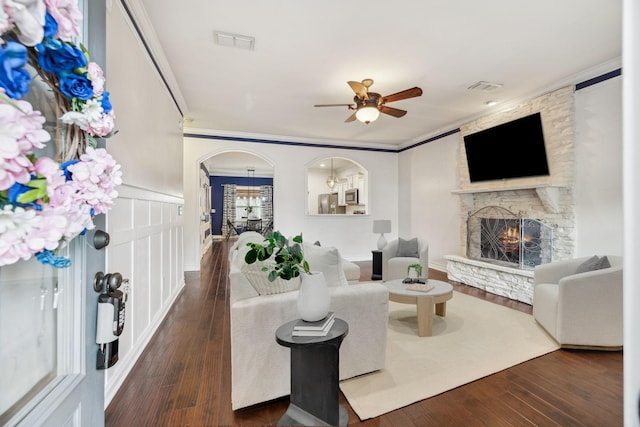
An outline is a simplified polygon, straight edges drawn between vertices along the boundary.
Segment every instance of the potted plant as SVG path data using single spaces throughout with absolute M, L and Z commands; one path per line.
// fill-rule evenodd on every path
M 295 236 L 292 240 L 293 244 L 289 246 L 287 238 L 278 231 L 274 231 L 264 239 L 265 244 L 250 242 L 246 244 L 251 248 L 244 257 L 247 264 L 252 264 L 258 261 L 265 261 L 269 259 L 273 256 L 274 260 L 273 268 L 269 271 L 269 267 L 263 266 L 261 271 L 269 272 L 268 279 L 272 282 L 279 277 L 285 280 L 289 280 L 300 275 L 301 270 L 306 273 L 310 273 L 309 263 L 304 259 L 302 247 L 302 234 Z
M 263 262 L 274 259 L 262 267 L 262 271 L 269 272 L 268 279 L 272 282 L 278 278 L 289 280 L 301 276 L 301 283 L 297 303 L 298 313 L 304 321 L 314 322 L 325 318 L 329 311 L 330 303 L 330 294 L 322 272 L 311 272 L 308 261 L 304 258 L 302 233 L 293 237 L 290 245 L 288 239 L 277 230 L 266 237 L 263 244 L 250 242 L 246 244 L 251 248 L 245 256 L 245 263 L 252 264 L 259 260 Z
M 409 277 L 414 278 L 421 278 L 422 276 L 422 271 L 423 269 L 421 265 L 417 263 L 413 264 L 412 264 L 407 267 L 407 273 Z M 412 277 L 411 272 L 412 268 L 415 272 L 415 277 Z

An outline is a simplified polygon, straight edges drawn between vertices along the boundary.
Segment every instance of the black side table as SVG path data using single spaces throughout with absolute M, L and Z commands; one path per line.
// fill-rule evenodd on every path
M 280 345 L 291 348 L 291 389 L 290 404 L 286 412 L 279 421 L 277 425 L 334 426 L 346 426 L 348 422 L 348 415 L 346 409 L 339 404 L 339 348 L 348 331 L 348 325 L 344 320 L 337 318 L 328 334 L 322 337 L 312 336 L 292 336 L 293 327 L 299 320 L 286 323 L 279 327 L 276 332 L 276 340 Z
M 372 268 L 372 275 L 371 280 L 382 280 L 382 250 L 372 250 L 373 259 Z

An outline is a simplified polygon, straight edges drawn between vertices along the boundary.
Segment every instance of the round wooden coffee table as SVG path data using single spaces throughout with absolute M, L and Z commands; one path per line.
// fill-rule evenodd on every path
M 384 285 L 388 287 L 389 291 L 389 300 L 400 303 L 416 305 L 417 309 L 418 337 L 427 337 L 432 335 L 432 329 L 434 313 L 443 317 L 446 315 L 446 302 L 452 298 L 453 294 L 453 287 L 448 283 L 437 280 L 429 279 L 427 283 L 435 287 L 428 292 L 407 290 L 408 284 L 402 283 L 401 279 L 384 282 Z

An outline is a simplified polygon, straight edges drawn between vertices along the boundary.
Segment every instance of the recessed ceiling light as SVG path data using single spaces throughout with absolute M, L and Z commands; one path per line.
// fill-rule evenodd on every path
M 497 104 L 497 101 L 493 100 L 489 100 L 491 101 L 487 101 L 485 104 L 490 107 L 491 106 L 493 106 Z
M 219 31 L 214 31 L 214 43 L 225 46 L 238 48 L 248 50 L 254 50 L 255 43 L 255 39 L 254 37 L 231 33 Z

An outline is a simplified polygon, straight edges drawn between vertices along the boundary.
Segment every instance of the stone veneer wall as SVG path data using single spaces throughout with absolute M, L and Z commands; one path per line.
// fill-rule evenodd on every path
M 524 217 L 537 219 L 554 228 L 553 260 L 573 258 L 575 250 L 575 214 L 573 193 L 575 177 L 574 130 L 574 86 L 568 86 L 538 97 L 509 110 L 487 116 L 461 126 L 461 135 L 458 153 L 459 190 L 455 191 L 461 198 L 460 239 L 460 254 L 466 254 L 467 218 L 470 213 L 487 206 L 500 206 Z M 470 183 L 463 137 L 537 112 L 541 113 L 542 122 L 550 174 L 546 177 L 537 177 Z M 531 272 L 511 276 L 513 272 L 505 271 L 493 265 L 458 257 L 447 257 L 449 279 L 458 281 L 518 300 L 531 303 L 532 293 Z M 527 159 L 517 159 L 523 162 Z

